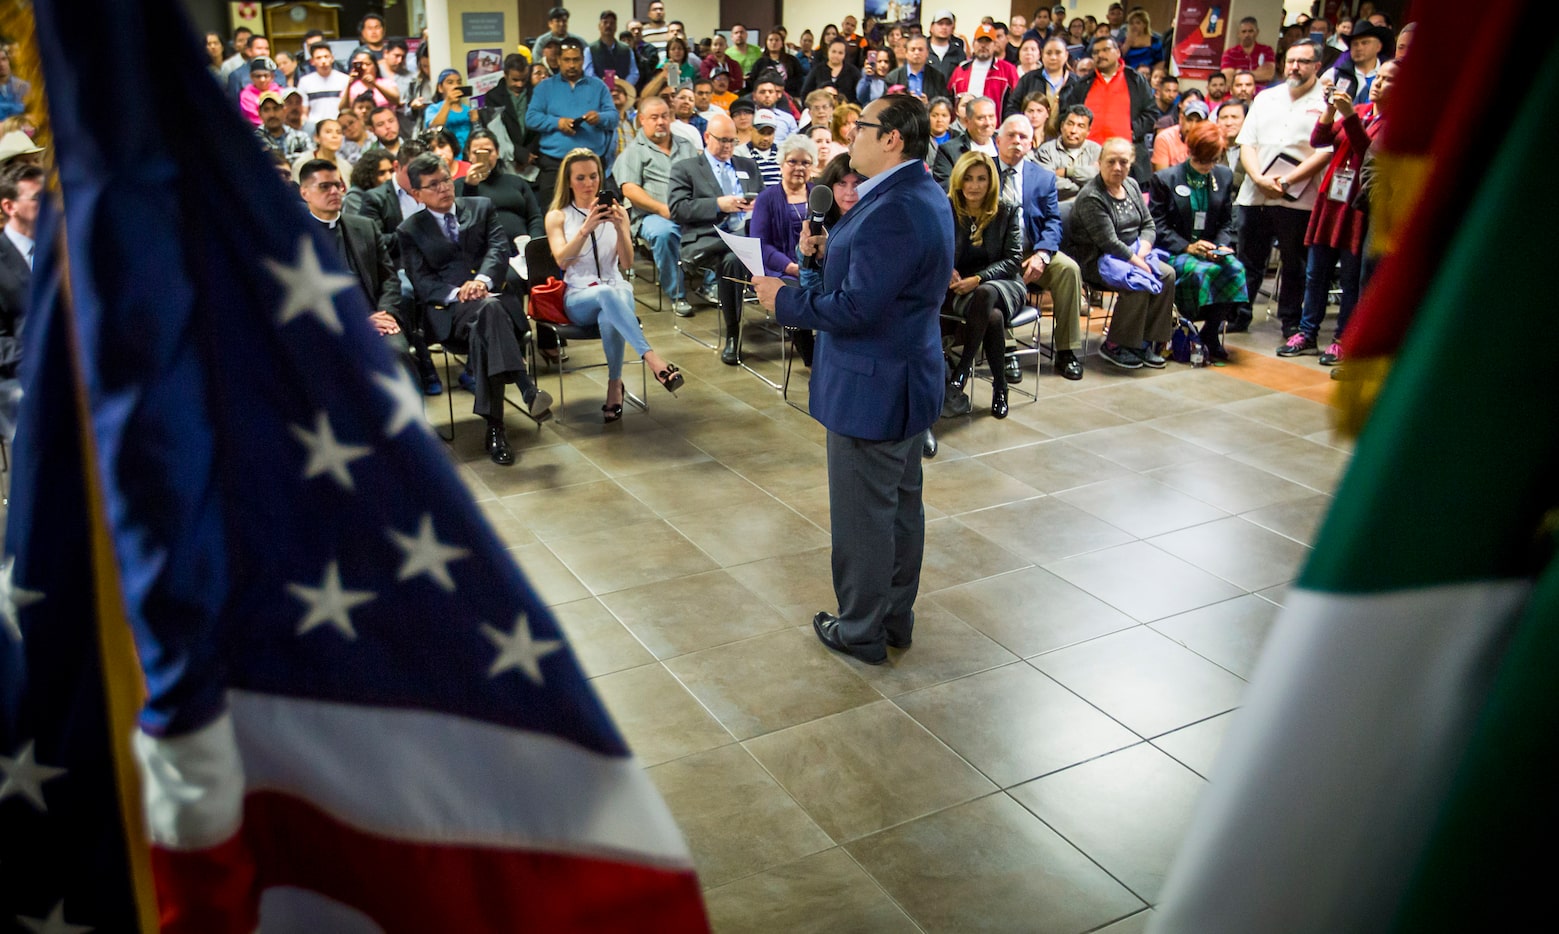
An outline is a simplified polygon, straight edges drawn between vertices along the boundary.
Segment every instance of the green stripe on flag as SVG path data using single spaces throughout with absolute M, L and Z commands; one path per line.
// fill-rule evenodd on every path
M 1532 82 L 1515 124 L 1475 195 L 1468 215 L 1430 289 L 1366 427 L 1299 584 L 1311 590 L 1357 593 L 1533 575 L 1537 566 L 1534 532 L 1559 487 L 1559 367 L 1545 358 L 1555 339 L 1556 311 L 1553 296 L 1556 238 L 1549 224 L 1559 217 L 1559 189 L 1553 182 L 1553 128 L 1559 125 L 1559 46 L 1553 46 Z M 1430 196 L 1461 197 L 1460 192 L 1444 191 Z

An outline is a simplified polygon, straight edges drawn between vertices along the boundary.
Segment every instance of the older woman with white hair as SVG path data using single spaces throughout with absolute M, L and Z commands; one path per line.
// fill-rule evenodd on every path
M 1159 289 L 1120 289 L 1105 341 L 1099 353 L 1108 361 L 1123 368 L 1164 367 L 1161 345 L 1170 339 L 1174 324 L 1175 272 L 1170 266 L 1151 258 L 1157 231 L 1138 184 L 1129 176 L 1135 157 L 1132 141 L 1115 136 L 1103 142 L 1099 158 L 1099 174 L 1082 186 L 1073 203 L 1064 251 L 1081 266 L 1083 281 L 1096 288 L 1105 287 L 1099 265 L 1109 257 L 1157 281 Z
M 818 149 L 811 139 L 799 134 L 791 134 L 779 146 L 780 184 L 767 188 L 756 198 L 749 230 L 760 241 L 766 275 L 795 278 L 799 275 L 797 249 L 803 221 L 806 215 L 808 197 L 813 186 L 813 169 L 818 161 Z

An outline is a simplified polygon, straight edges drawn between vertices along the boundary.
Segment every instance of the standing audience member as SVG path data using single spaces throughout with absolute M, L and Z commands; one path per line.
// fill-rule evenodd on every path
M 1155 225 L 1157 246 L 1171 254 L 1170 264 L 1176 273 L 1176 304 L 1187 318 L 1204 321 L 1199 333 L 1213 361 L 1229 359 L 1221 338 L 1221 325 L 1248 296 L 1244 268 L 1233 255 L 1232 245 L 1235 235 L 1232 172 L 1223 162 L 1224 135 L 1216 125 L 1205 123 L 1193 127 L 1187 135 L 1188 159 L 1155 173 L 1151 181 L 1149 202 Z
M 620 421 L 623 413 L 624 388 L 622 372 L 625 345 L 631 346 L 667 390 L 674 392 L 684 383 L 681 373 L 652 350 L 634 313 L 632 285 L 621 273 L 632 265 L 633 249 L 627 209 L 614 198 L 604 204 L 597 199 L 605 174 L 599 155 L 583 147 L 567 154 L 560 167 L 558 185 L 544 223 L 552 255 L 563 271 L 565 314 L 576 327 L 598 327 L 608 369 L 607 398 L 602 407 L 604 423 Z
M 468 342 L 470 368 L 475 378 L 473 411 L 487 421 L 486 450 L 493 463 L 506 467 L 516 461 L 504 429 L 505 386 L 511 381 L 519 388 L 528 414 L 537 421 L 550 417 L 551 395 L 535 386 L 524 364 L 523 341 L 530 330 L 517 295 L 494 293 L 506 281 L 512 247 L 498 223 L 491 203 L 484 198 L 456 199 L 454 184 L 438 157 L 425 153 L 412 161 L 405 172 L 414 196 L 423 209 L 407 217 L 397 231 L 401 256 L 417 302 L 423 306 L 428 338 L 442 343 L 462 339 Z
M 1221 60 L 1221 71 L 1238 90 L 1237 73 L 1249 70 L 1252 74 L 1252 92 L 1256 86 L 1264 86 L 1273 80 L 1277 66 L 1277 57 L 1272 47 L 1258 44 L 1259 26 L 1257 18 L 1247 16 L 1238 23 L 1238 44 L 1226 49 Z
M 1094 115 L 1089 138 L 1102 144 L 1107 138 L 1129 139 L 1136 148 L 1137 158 L 1134 174 L 1146 179 L 1150 165 L 1148 146 L 1156 117 L 1153 91 L 1148 81 L 1133 69 L 1122 67 L 1118 43 L 1108 35 L 1094 38 L 1091 47 L 1095 69 L 1091 80 L 1078 82 L 1067 87 L 1058 102 L 1062 111 L 1079 104 L 1085 104 Z
M 1135 8 L 1127 17 L 1125 38 L 1122 43 L 1123 60 L 1127 68 L 1136 69 L 1145 65 L 1150 67 L 1164 60 L 1164 49 L 1160 37 L 1152 32 L 1150 15 L 1144 10 Z
M 242 62 L 236 65 L 227 75 L 226 84 L 229 97 L 234 100 L 238 99 L 244 90 L 252 84 L 251 71 L 252 63 L 257 59 L 263 59 L 268 65 L 267 71 L 274 73 L 275 69 L 274 63 L 270 58 L 271 51 L 268 38 L 262 35 L 250 35 L 247 39 Z
M 547 17 L 548 32 L 544 33 L 535 40 L 531 52 L 533 61 L 542 60 L 545 46 L 549 41 L 564 44 L 569 40 L 574 40 L 582 49 L 586 44 L 585 38 L 569 32 L 570 13 L 565 7 L 555 6 L 548 10 Z
M 513 52 L 503 60 L 504 78 L 484 96 L 484 124 L 491 124 L 495 112 L 503 127 L 512 152 L 511 161 L 516 172 L 524 171 L 535 162 L 538 150 L 538 134 L 526 122 L 531 93 L 530 70 L 523 56 Z
M 258 114 L 260 122 L 257 132 L 263 144 L 282 158 L 290 179 L 292 159 L 309 151 L 314 143 L 307 134 L 285 125 L 283 117 L 284 101 L 276 90 L 266 90 L 258 96 Z
M 536 185 L 538 191 L 546 192 L 555 191 L 557 171 L 563 157 L 574 148 L 583 147 L 604 156 L 611 153 L 615 144 L 617 115 L 606 84 L 583 73 L 584 45 L 576 41 L 565 41 L 559 58 L 561 72 L 533 87 L 525 122 L 538 133 L 540 153 L 538 161 L 540 170 Z
M 773 70 L 782 76 L 785 92 L 794 97 L 803 97 L 802 89 L 807 76 L 798 58 L 786 50 L 783 35 L 776 30 L 772 30 L 766 35 L 764 51 L 753 62 L 746 73 L 749 81 L 756 82 L 757 77 L 767 71 Z
M 249 39 L 253 34 L 252 30 L 245 26 L 240 26 L 234 29 L 232 36 L 232 50 L 233 54 L 224 60 L 219 71 L 219 80 L 225 87 L 232 72 L 242 66 L 249 59 Z
M 1306 260 L 1304 241 L 1307 221 L 1319 195 L 1314 176 L 1324 168 L 1331 153 L 1311 146 L 1311 132 L 1326 106 L 1317 77 L 1320 49 L 1306 39 L 1294 44 L 1286 53 L 1284 83 L 1259 93 L 1247 116 L 1238 140 L 1247 177 L 1240 190 L 1237 203 L 1242 208 L 1239 254 L 1246 270 L 1250 301 L 1254 304 L 1275 236 L 1284 273 L 1279 278 L 1277 309 L 1285 341 L 1299 332 Z M 1250 322 L 1238 319 L 1230 330 L 1244 330 Z
M 1109 362 L 1122 368 L 1163 367 L 1166 363 L 1158 348 L 1171 337 L 1174 321 L 1175 273 L 1171 267 L 1148 258 L 1155 242 L 1155 226 L 1137 183 L 1129 176 L 1134 161 L 1132 143 L 1116 136 L 1103 143 L 1099 175 L 1084 185 L 1075 201 L 1069 226 L 1068 252 L 1076 257 L 1085 281 L 1096 287 L 1103 285 L 1099 264 L 1106 256 L 1115 258 L 1158 280 L 1160 291 L 1120 289 L 1107 335 L 1099 353 Z
M 380 77 L 377 62 L 367 49 L 360 48 L 352 54 L 348 67 L 348 81 L 337 103 L 343 108 L 349 107 L 364 94 L 371 95 L 374 107 L 394 107 L 400 103 L 399 90 L 394 82 Z
M 768 109 L 774 112 L 778 124 L 775 135 L 775 141 L 782 144 L 785 138 L 797 129 L 796 119 L 789 101 L 783 96 L 782 89 L 783 82 L 779 75 L 771 71 L 759 76 L 751 96 L 754 107 L 760 109 Z
M 617 14 L 609 9 L 600 14 L 598 22 L 599 39 L 587 47 L 584 66 L 585 74 L 604 80 L 608 71 L 637 88 L 640 76 L 637 58 L 630 47 L 617 39 Z
M 309 61 L 313 70 L 300 78 L 297 87 L 307 100 L 309 120 L 317 124 L 320 120 L 337 118 L 342 110 L 341 98 L 349 81 L 348 76 L 335 68 L 333 54 L 328 44 L 318 41 L 310 48 Z
M 933 13 L 930 27 L 929 54 L 929 63 L 942 73 L 944 77 L 950 77 L 953 69 L 968 57 L 963 40 L 952 33 L 957 22 L 951 11 L 943 9 Z
M 903 85 L 905 91 L 927 103 L 935 99 L 949 97 L 946 77 L 941 71 L 928 65 L 929 53 L 928 40 L 923 36 L 916 35 L 907 39 L 904 64 L 890 71 L 886 78 L 889 87 Z
M 1319 193 L 1303 241 L 1309 250 L 1302 319 L 1299 331 L 1278 350 L 1278 355 L 1288 357 L 1316 352 L 1334 268 L 1340 264 L 1339 280 L 1341 295 L 1334 338 L 1319 360 L 1322 365 L 1333 366 L 1341 362 L 1341 339 L 1361 292 L 1361 274 L 1368 217 L 1356 206 L 1357 178 L 1372 143 L 1384 129 L 1384 112 L 1398 67 L 1395 62 L 1385 62 L 1375 74 L 1369 90 L 1371 102 L 1354 107 L 1353 97 L 1341 88 L 1326 87 L 1331 96 L 1309 142 L 1317 147 L 1334 146 L 1329 162 L 1317 182 Z
M 960 97 L 966 95 L 987 97 L 996 102 L 999 109 L 1003 102 L 1007 102 L 1019 83 L 1016 69 L 1003 59 L 996 56 L 995 33 L 991 26 L 983 24 L 975 30 L 973 40 L 973 56 L 953 68 L 948 81 L 949 92 Z
M 259 102 L 261 95 L 267 92 L 273 93 L 284 106 L 279 90 L 273 87 L 274 63 L 268 58 L 257 58 L 250 61 L 246 73 L 249 85 L 241 90 L 237 97 L 240 110 L 253 125 L 260 126 L 262 122 L 259 112 Z
M 379 62 L 381 78 L 394 83 L 399 93 L 399 101 L 403 111 L 409 111 L 409 105 L 414 96 L 413 87 L 418 77 L 414 68 L 407 67 L 406 60 L 410 49 L 404 40 L 396 39 L 385 43 L 384 50 Z
M 474 106 L 465 100 L 460 73 L 453 69 L 445 69 L 439 73 L 435 99 L 426 109 L 425 126 L 434 129 L 448 131 L 454 138 L 457 152 L 462 150 L 472 128 Z
M 860 70 L 848 62 L 846 56 L 847 42 L 837 38 L 827 46 L 827 58 L 819 67 L 814 67 L 807 76 L 802 88 L 803 96 L 821 88 L 834 88 L 845 102 L 856 102 L 856 93 L 861 77 Z
M 672 219 L 668 201 L 672 165 L 698 155 L 697 147 L 670 132 L 670 108 L 660 97 L 649 97 L 642 102 L 638 111 L 639 129 L 634 139 L 617 158 L 611 173 L 633 210 L 634 231 L 649 244 L 661 290 L 671 300 L 673 313 L 685 318 L 693 312 L 686 300 L 686 290 L 680 265 L 681 229 Z

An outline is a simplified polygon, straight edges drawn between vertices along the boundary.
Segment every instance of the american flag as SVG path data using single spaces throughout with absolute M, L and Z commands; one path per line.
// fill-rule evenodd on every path
M 51 509 L 19 509 L 11 514 L 7 650 L 0 822 L 22 813 L 26 833 L 0 842 L 0 881 L 36 838 L 55 839 L 75 817 L 54 796 L 79 779 L 101 780 L 105 763 L 79 769 L 63 760 L 57 713 L 35 697 L 75 660 L 41 650 L 70 600 L 111 556 L 109 584 L 133 633 L 146 693 L 134 734 L 162 929 L 207 932 L 273 930 L 498 931 L 703 930 L 708 926 L 682 835 L 585 680 L 557 624 L 480 514 L 424 419 L 421 394 L 366 321 L 371 306 L 206 74 L 181 8 L 174 0 L 60 0 L 35 7 L 68 235 L 69 295 L 37 296 L 38 333 L 80 333 L 29 349 L 31 373 L 76 374 L 90 406 L 90 436 L 109 551 L 93 557 L 87 536 L 76 536 L 77 561 L 52 565 L 32 549 L 60 538 Z M 123 929 L 131 922 L 69 895 L 82 881 L 42 872 L 26 891 L 1 890 L 25 927 Z M 18 445 L 81 460 L 75 423 L 44 387 L 29 399 Z M 88 633 L 116 624 L 111 615 L 71 607 L 70 624 Z

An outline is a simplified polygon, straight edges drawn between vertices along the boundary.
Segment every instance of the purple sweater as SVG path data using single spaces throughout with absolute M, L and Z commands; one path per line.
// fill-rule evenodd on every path
M 767 188 L 756 198 L 749 227 L 749 235 L 757 237 L 761 243 L 765 272 L 772 276 L 784 276 L 786 265 L 796 261 L 796 250 L 805 213 L 805 204 L 791 205 L 787 201 L 783 184 Z M 815 185 L 810 181 L 807 185 L 808 194 Z

